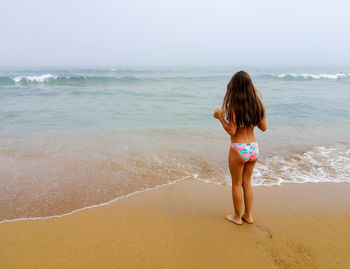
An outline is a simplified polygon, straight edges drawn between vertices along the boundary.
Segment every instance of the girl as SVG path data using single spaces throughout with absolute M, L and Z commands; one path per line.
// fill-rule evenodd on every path
M 232 178 L 232 193 L 235 215 L 226 215 L 225 218 L 234 223 L 240 225 L 242 224 L 242 219 L 249 224 L 253 223 L 252 211 L 253 193 L 251 182 L 251 177 L 254 167 L 259 155 L 259 151 L 258 144 L 254 136 L 254 127 L 257 126 L 260 130 L 265 131 L 267 127 L 265 119 L 265 108 L 256 90 L 248 73 L 239 70 L 232 78 L 228 84 L 226 94 L 223 101 L 221 110 L 216 108 L 213 116 L 218 119 L 226 131 L 231 137 L 231 144 L 228 157 L 229 168 Z M 243 187 L 245 210 L 242 215 L 242 187 Z

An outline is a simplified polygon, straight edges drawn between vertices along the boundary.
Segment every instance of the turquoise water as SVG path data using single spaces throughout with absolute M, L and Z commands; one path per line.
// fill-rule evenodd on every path
M 226 67 L 210 68 L 145 68 L 123 69 L 56 69 L 0 70 L 0 128 L 5 131 L 33 131 L 46 129 L 57 130 L 145 129 L 150 128 L 215 127 L 216 123 L 211 118 L 213 107 L 220 105 L 228 81 L 233 73 L 240 68 Z M 350 105 L 350 69 L 334 68 L 333 70 L 271 68 L 245 68 L 251 75 L 255 84 L 262 94 L 267 108 L 269 123 L 275 125 L 302 126 L 332 124 L 350 124 Z
M 215 107 L 220 107 L 228 83 L 233 73 L 242 69 L 249 72 L 266 106 L 268 129 L 265 133 L 255 131 L 261 150 L 261 155 L 253 176 L 253 185 L 271 185 L 285 183 L 324 182 L 350 182 L 350 67 L 161 67 L 113 68 L 0 68 L 0 198 L 0 220 L 63 214 L 82 207 L 105 202 L 130 193 L 173 182 L 178 179 L 194 179 L 216 184 L 231 185 L 227 164 L 227 154 L 230 139 L 212 115 Z

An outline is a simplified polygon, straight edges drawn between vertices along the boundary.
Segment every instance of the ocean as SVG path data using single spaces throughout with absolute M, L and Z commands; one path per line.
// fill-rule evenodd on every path
M 265 104 L 268 128 L 266 132 L 255 131 L 261 153 L 252 178 L 253 186 L 313 182 L 350 182 L 350 67 L 307 67 L 303 66 L 263 67 L 212 66 L 208 67 L 51 68 L 0 68 L 0 221 L 60 215 L 82 208 L 108 202 L 114 199 L 180 180 L 192 179 L 215 184 L 231 185 L 227 161 L 230 139 L 213 115 L 214 109 L 221 106 L 228 82 L 234 73 L 242 69 L 249 73 Z

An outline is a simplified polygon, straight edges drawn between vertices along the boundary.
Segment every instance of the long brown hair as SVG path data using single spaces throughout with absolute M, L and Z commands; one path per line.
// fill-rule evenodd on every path
M 232 77 L 227 86 L 227 91 L 223 100 L 222 107 L 222 112 L 226 119 L 230 122 L 235 123 L 237 127 L 247 127 L 254 126 L 258 125 L 265 115 L 265 108 L 260 98 L 256 89 L 253 84 L 252 80 L 248 73 L 244 71 L 239 71 Z

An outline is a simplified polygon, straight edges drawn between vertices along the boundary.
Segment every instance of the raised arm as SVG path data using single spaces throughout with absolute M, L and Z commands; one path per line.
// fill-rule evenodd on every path
M 265 117 L 264 117 L 257 126 L 258 126 L 258 127 L 261 131 L 265 132 L 267 128 L 266 119 Z
M 223 127 L 228 134 L 232 136 L 236 133 L 237 128 L 235 124 L 230 122 L 227 122 L 224 118 L 220 109 L 216 108 L 214 112 L 213 116 L 220 121 Z

